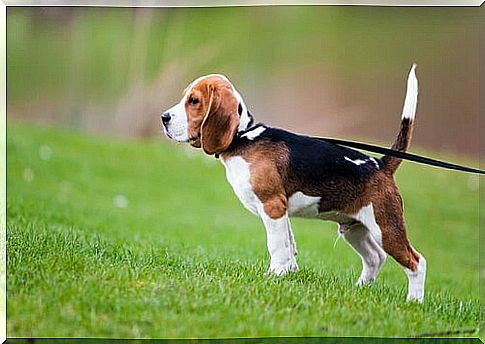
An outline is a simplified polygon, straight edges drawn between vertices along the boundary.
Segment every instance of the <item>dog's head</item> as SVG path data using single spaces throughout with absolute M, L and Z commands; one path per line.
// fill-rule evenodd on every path
M 225 76 L 217 74 L 212 74 L 198 78 L 194 81 L 183 91 L 181 101 L 161 115 L 161 123 L 167 136 L 172 139 L 179 142 L 188 142 L 194 147 L 201 148 L 209 155 L 221 153 L 227 149 L 231 143 L 238 130 L 247 129 L 253 120 L 248 112 L 241 96 Z

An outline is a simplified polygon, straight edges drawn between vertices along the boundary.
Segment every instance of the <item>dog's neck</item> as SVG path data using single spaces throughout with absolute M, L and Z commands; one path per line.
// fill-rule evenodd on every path
M 238 108 L 237 110 L 239 117 L 240 122 L 238 128 L 238 133 L 246 130 L 250 128 L 254 125 L 254 119 L 247 107 L 244 100 L 237 90 L 234 87 L 233 91 L 236 98 L 238 102 Z
M 238 111 L 238 113 L 240 117 L 240 123 L 238 129 L 238 134 L 246 131 L 252 127 L 254 126 L 255 122 L 254 123 L 254 118 L 251 113 L 247 110 L 247 108 L 243 109 L 243 105 L 239 104 Z
M 239 117 L 240 122 L 236 133 L 230 146 L 231 147 L 238 138 L 250 129 L 256 125 L 253 115 L 249 111 L 241 95 L 234 88 L 234 93 L 238 101 L 238 108 L 237 110 Z M 213 155 L 217 160 L 221 153 Z
M 228 149 L 229 150 L 233 147 L 236 141 L 243 135 L 247 132 L 251 130 L 255 127 L 259 125 L 260 125 L 260 123 L 256 123 L 252 114 L 246 109 L 245 108 L 245 113 L 241 110 L 242 106 L 240 104 L 238 108 L 238 113 L 240 117 L 240 124 L 236 133 L 234 136 L 232 141 Z M 225 152 L 220 152 L 222 153 L 214 154 L 215 159 L 219 159 L 220 154 L 224 153 Z

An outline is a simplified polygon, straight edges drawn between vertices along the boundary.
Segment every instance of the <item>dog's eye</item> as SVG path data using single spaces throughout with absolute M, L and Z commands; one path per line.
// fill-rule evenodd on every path
M 199 103 L 199 99 L 192 97 L 190 97 L 188 103 L 191 105 L 195 105 Z

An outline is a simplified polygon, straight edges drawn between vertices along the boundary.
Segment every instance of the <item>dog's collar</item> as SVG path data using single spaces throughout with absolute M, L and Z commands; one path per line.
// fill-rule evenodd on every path
M 228 148 L 228 150 L 230 149 L 240 140 L 243 135 L 259 127 L 264 126 L 264 124 L 259 122 L 259 123 L 254 124 L 254 121 L 252 116 L 251 115 L 251 120 L 246 129 L 237 132 Z M 221 153 L 214 154 L 214 156 L 218 160 Z

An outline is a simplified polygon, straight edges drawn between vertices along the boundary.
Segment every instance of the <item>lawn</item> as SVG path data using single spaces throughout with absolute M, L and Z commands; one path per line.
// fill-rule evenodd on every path
M 128 140 L 91 136 L 61 129 L 51 129 L 25 124 L 14 124 L 7 128 L 7 190 L 8 316 L 7 333 L 9 337 L 53 336 L 60 337 L 224 337 L 271 336 L 413 336 L 460 330 L 459 336 L 476 336 L 480 313 L 478 283 L 479 228 L 478 213 L 478 179 L 471 175 L 405 163 L 396 176 L 403 195 L 411 242 L 428 260 L 426 299 L 424 305 L 405 303 L 407 278 L 393 259 L 388 260 L 375 285 L 359 289 L 353 286 L 360 272 L 360 260 L 343 240 L 336 242 L 337 224 L 307 220 L 292 220 L 300 254 L 298 259 L 301 271 L 285 278 L 274 278 L 264 275 L 268 265 L 264 229 L 259 220 L 242 207 L 226 181 L 223 166 L 215 159 L 203 156 L 201 152 L 160 139 Z

